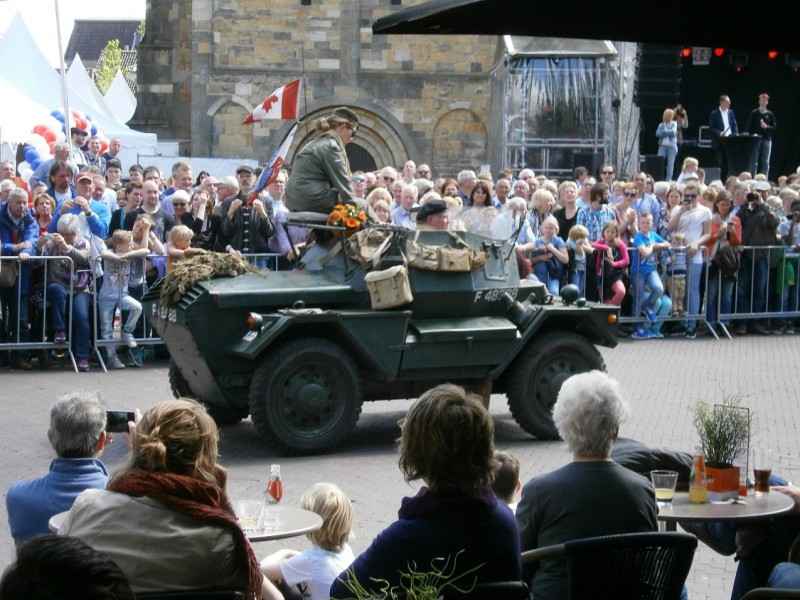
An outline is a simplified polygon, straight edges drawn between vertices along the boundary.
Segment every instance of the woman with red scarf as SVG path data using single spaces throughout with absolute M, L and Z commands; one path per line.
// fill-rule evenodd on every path
M 128 578 L 134 593 L 215 588 L 233 589 L 245 592 L 247 600 L 260 599 L 265 588 L 258 562 L 232 511 L 225 488 L 227 473 L 217 462 L 218 431 L 214 422 L 201 405 L 188 400 L 171 400 L 159 404 L 148 411 L 137 424 L 132 435 L 132 452 L 127 464 L 111 478 L 106 490 L 88 490 L 77 498 L 58 534 L 79 538 L 117 563 Z

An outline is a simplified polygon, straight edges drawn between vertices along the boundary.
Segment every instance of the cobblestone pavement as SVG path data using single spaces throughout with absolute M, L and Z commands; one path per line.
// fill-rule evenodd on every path
M 689 407 L 698 399 L 719 400 L 723 393 L 741 392 L 756 415 L 751 444 L 768 445 L 776 451 L 774 471 L 794 481 L 800 480 L 797 429 L 800 413 L 796 396 L 795 378 L 800 370 L 796 359 L 800 336 L 749 337 L 718 342 L 710 338 L 638 341 L 623 340 L 615 350 L 602 350 L 609 372 L 623 383 L 632 407 L 632 416 L 619 433 L 653 446 L 666 446 L 691 451 L 697 442 Z M 369 544 L 375 534 L 394 520 L 402 496 L 412 494 L 417 486 L 404 483 L 398 469 L 395 439 L 399 433 L 397 422 L 409 405 L 408 401 L 368 403 L 353 435 L 339 452 L 327 456 L 300 458 L 281 457 L 261 442 L 249 421 L 221 430 L 221 463 L 229 469 L 229 490 L 232 498 L 257 497 L 266 483 L 270 463 L 280 462 L 285 491 L 284 502 L 293 506 L 307 487 L 318 481 L 332 481 L 344 489 L 355 502 L 357 522 L 352 546 L 357 554 Z M 169 396 L 166 364 L 157 362 L 142 368 L 104 374 L 97 369 L 87 374 L 75 374 L 67 370 L 23 373 L 1 370 L 3 419 L 0 423 L 0 487 L 4 492 L 15 479 L 38 477 L 46 471 L 53 454 L 46 438 L 48 408 L 59 392 L 77 389 L 101 390 L 111 409 L 146 408 Z M 521 460 L 523 481 L 563 465 L 571 459 L 562 442 L 538 442 L 516 427 L 502 396 L 493 396 L 491 408 L 496 424 L 496 447 L 511 451 Z M 692 599 L 728 599 L 736 565 L 732 558 L 720 556 L 701 544 L 687 582 Z M 0 569 L 14 559 L 3 501 L 0 522 Z M 121 463 L 128 449 L 120 439 L 109 447 L 103 458 L 110 469 Z M 303 539 L 256 544 L 256 552 L 260 557 L 282 546 L 304 548 L 308 542 Z

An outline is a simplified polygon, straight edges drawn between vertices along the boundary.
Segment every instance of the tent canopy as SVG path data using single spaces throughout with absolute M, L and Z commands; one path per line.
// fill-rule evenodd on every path
M 51 67 L 33 38 L 21 15 L 17 13 L 5 35 L 0 41 L 0 76 L 18 97 L 19 102 L 8 102 L 8 91 L 5 87 L 0 97 L 0 133 L 2 140 L 20 143 L 26 141 L 33 127 L 41 122 L 55 109 L 62 109 L 61 85 L 59 74 Z M 103 130 L 107 138 L 119 137 L 127 150 L 144 154 L 154 154 L 157 147 L 157 138 L 155 134 L 136 131 L 119 122 L 109 114 L 102 96 L 98 93 L 96 98 L 86 90 L 82 93 L 68 85 L 69 109 L 81 111 L 90 115 L 93 123 Z M 46 110 L 41 112 L 35 108 L 36 104 Z M 76 71 L 76 79 L 82 79 Z M 27 131 L 22 137 L 19 131 Z M 14 132 L 14 139 L 11 138 L 10 132 Z
M 732 5 L 716 2 L 696 2 L 686 6 L 686 16 L 682 17 L 663 2 L 651 0 L 617 0 L 583 10 L 589 6 L 570 1 L 544 2 L 537 0 L 436 0 L 396 12 L 376 20 L 373 25 L 373 34 L 390 34 L 512 35 L 614 40 L 646 43 L 792 52 L 800 52 L 800 37 L 796 32 L 800 16 L 800 3 L 771 0 L 763 0 L 758 5 L 757 14 L 773 17 L 748 19 Z M 656 15 L 663 15 L 658 24 L 653 21 Z

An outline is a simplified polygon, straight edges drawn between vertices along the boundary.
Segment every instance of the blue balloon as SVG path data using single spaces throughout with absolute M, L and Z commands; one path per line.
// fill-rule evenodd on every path
M 32 163 L 34 160 L 39 158 L 39 155 L 35 148 L 31 146 L 27 146 L 24 151 L 24 155 L 27 162 Z
M 86 113 L 85 118 L 88 121 L 86 122 L 91 122 L 92 120 L 92 118 L 87 114 Z
M 90 131 L 92 136 L 96 135 L 98 130 L 97 126 L 93 124 Z
M 58 120 L 63 122 L 64 120 L 64 116 L 62 111 L 60 110 L 54 110 L 49 114 Z
M 34 171 L 41 165 L 42 161 L 38 156 L 31 161 L 29 161 L 29 163 Z

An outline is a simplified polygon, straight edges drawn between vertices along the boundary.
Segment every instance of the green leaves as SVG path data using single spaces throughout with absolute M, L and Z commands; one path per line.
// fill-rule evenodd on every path
M 704 401 L 698 402 L 694 408 L 694 423 L 698 433 L 707 465 L 720 468 L 732 466 L 734 460 L 746 447 L 748 443 L 752 416 L 749 410 L 741 406 L 742 397 L 740 393 L 735 395 L 725 396 L 721 404 L 711 405 Z

